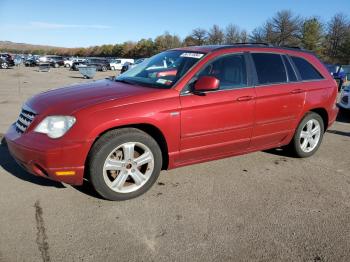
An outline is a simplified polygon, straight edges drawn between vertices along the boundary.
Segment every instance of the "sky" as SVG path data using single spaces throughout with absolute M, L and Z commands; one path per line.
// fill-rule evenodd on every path
M 224 27 L 231 23 L 237 25 L 242 29 L 250 31 L 264 23 L 268 17 L 272 17 L 278 10 L 289 9 L 295 14 L 305 17 L 317 16 L 326 23 L 334 14 L 341 12 L 345 14 L 350 14 L 350 0 L 327 1 L 323 0 L 266 0 L 262 1 L 254 0 L 239 1 L 231 0 L 174 0 L 170 1 L 164 0 L 117 0 L 113 1 L 99 0 L 0 0 L 0 40 L 34 44 L 40 44 L 67 47 L 85 47 L 97 45 L 121 43 L 125 41 L 137 41 L 143 38 L 153 38 L 167 31 L 172 34 L 176 34 L 182 38 L 189 34 L 193 29 L 199 27 L 207 29 L 214 24 Z

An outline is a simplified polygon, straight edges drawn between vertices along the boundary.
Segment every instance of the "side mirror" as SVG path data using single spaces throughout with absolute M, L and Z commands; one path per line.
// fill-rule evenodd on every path
M 215 77 L 211 76 L 201 76 L 196 82 L 194 86 L 194 90 L 195 92 L 212 91 L 216 90 L 219 88 L 220 80 Z

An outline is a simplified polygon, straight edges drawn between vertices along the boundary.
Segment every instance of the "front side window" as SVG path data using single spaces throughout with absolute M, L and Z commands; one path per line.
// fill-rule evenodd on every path
M 309 62 L 302 58 L 292 56 L 291 58 L 292 60 L 299 72 L 302 80 L 312 80 L 323 79 L 323 77 Z
M 234 54 L 230 55 L 226 55 L 218 58 L 211 62 L 202 69 L 197 76 L 199 78 L 202 76 L 212 76 L 217 78 L 220 82 L 219 89 L 230 89 L 243 87 L 247 87 L 247 76 L 245 59 L 243 54 Z
M 137 84 L 145 86 L 160 88 L 171 88 L 190 68 L 204 57 L 205 53 L 187 51 L 185 50 L 169 50 L 156 55 L 140 63 L 131 69 L 122 74 L 116 78 L 116 81 L 125 82 L 132 84 Z
M 277 54 L 267 53 L 252 53 L 252 57 L 254 62 L 258 79 L 258 83 L 262 85 L 287 82 L 287 77 L 285 67 L 283 63 L 281 55 Z

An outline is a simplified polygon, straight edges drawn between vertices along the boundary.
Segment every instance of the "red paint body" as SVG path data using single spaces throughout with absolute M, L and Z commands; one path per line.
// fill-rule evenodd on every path
M 338 111 L 335 105 L 337 92 L 336 83 L 318 59 L 311 54 L 294 50 L 274 48 L 252 47 L 227 48 L 215 50 L 209 47 L 194 47 L 180 50 L 204 52 L 208 54 L 170 89 L 161 89 L 138 86 L 105 80 L 55 90 L 40 94 L 28 100 L 26 104 L 38 114 L 24 134 L 18 134 L 12 125 L 5 136 L 11 153 L 20 164 L 33 174 L 76 185 L 82 184 L 85 164 L 89 151 L 98 137 L 108 130 L 125 126 L 144 124 L 155 128 L 165 137 L 168 159 L 168 170 L 177 167 L 280 146 L 288 144 L 291 140 L 298 124 L 307 112 L 313 110 L 324 110 L 327 115 L 326 129 L 334 122 Z M 255 87 L 207 92 L 205 96 L 190 93 L 182 96 L 181 91 L 192 77 L 209 61 L 219 55 L 230 53 L 240 53 L 249 51 L 270 52 L 293 55 L 305 58 L 316 67 L 323 76 L 324 80 L 279 84 L 255 88 Z M 47 135 L 34 132 L 34 128 L 48 115 L 70 115 L 76 117 L 77 123 L 60 139 L 51 139 Z M 73 170 L 77 173 L 73 176 L 56 176 L 55 171 Z

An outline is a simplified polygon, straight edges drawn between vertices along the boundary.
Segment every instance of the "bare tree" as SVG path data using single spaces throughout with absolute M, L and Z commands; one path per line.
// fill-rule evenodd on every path
M 267 21 L 261 26 L 254 29 L 249 37 L 249 38 L 251 42 L 260 43 L 266 43 L 275 44 L 276 42 L 276 38 L 275 34 L 273 30 L 273 26 L 271 22 L 269 21 Z
M 225 36 L 223 30 L 217 25 L 213 25 L 213 27 L 209 30 L 208 37 L 208 43 L 211 44 L 223 44 L 224 42 L 224 38 Z
M 197 28 L 193 30 L 190 36 L 192 41 L 194 45 L 202 45 L 206 43 L 208 37 L 208 33 L 205 29 L 199 28 Z
M 326 42 L 327 50 L 326 52 L 328 56 L 332 59 L 333 59 L 339 56 L 339 47 L 343 44 L 345 40 L 344 36 L 348 33 L 349 27 L 349 23 L 346 16 L 341 13 L 339 13 L 333 16 L 333 17 L 327 25 Z
M 230 24 L 226 27 L 225 32 L 225 44 L 230 44 L 237 43 L 241 41 L 240 37 L 240 33 L 241 33 L 239 28 L 238 27 L 238 26 L 231 24 Z
M 243 43 L 247 43 L 249 41 L 248 32 L 246 30 L 242 30 L 240 33 L 240 42 Z

